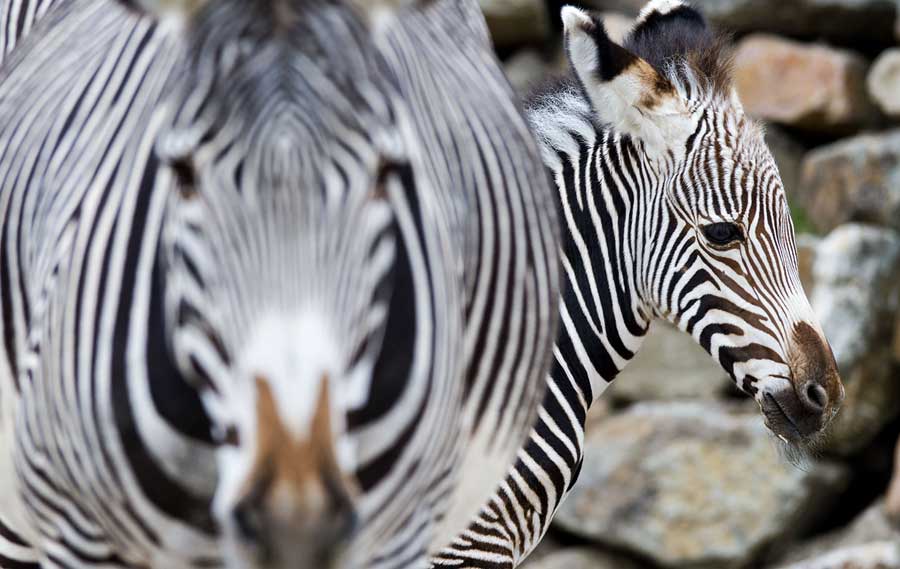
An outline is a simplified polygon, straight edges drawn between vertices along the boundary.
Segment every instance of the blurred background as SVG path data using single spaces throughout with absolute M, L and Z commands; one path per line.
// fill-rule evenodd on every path
M 529 569 L 683 568 L 900 569 L 900 532 L 890 524 L 884 508 L 900 426 L 900 94 L 900 30 L 896 0 L 692 0 L 715 25 L 736 35 L 735 78 L 746 111 L 766 124 L 768 141 L 780 168 L 792 206 L 804 284 L 835 351 L 847 392 L 844 407 L 819 457 L 799 469 L 784 461 L 761 421 L 756 405 L 736 391 L 721 371 L 691 339 L 663 325 L 656 325 L 642 352 L 591 413 L 585 464 L 578 484 L 558 516 L 552 532 L 525 566 Z M 557 0 L 480 0 L 499 55 L 516 90 L 524 96 L 531 86 L 566 69 Z M 615 39 L 625 35 L 644 0 L 589 0 L 574 4 L 603 13 L 610 35 Z

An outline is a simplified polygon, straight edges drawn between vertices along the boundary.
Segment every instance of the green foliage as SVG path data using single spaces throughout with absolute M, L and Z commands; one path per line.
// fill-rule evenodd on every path
M 789 199 L 789 205 L 796 234 L 804 233 L 819 234 L 819 232 L 810 219 L 806 210 L 795 201 Z

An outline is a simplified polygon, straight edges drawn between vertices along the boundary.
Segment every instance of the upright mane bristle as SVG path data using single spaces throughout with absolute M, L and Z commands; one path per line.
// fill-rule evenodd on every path
M 650 12 L 643 15 L 637 26 L 623 43 L 625 47 L 651 64 L 656 70 L 672 79 L 686 79 L 683 75 L 684 68 L 682 63 L 687 63 L 696 80 L 703 81 L 703 87 L 728 95 L 732 84 L 732 43 L 730 35 L 718 32 L 708 27 L 702 15 L 686 3 L 665 12 Z M 683 76 L 674 77 L 672 73 Z

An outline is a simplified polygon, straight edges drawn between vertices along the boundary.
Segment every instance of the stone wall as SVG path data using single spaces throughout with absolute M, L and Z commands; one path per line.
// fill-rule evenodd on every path
M 693 0 L 714 23 L 735 33 L 735 81 L 747 112 L 766 124 L 768 140 L 779 164 L 795 217 L 803 282 L 833 346 L 847 391 L 846 403 L 820 455 L 796 466 L 779 455 L 752 402 L 742 397 L 694 341 L 665 325 L 656 325 L 643 351 L 616 383 L 589 421 L 586 462 L 579 482 L 557 518 L 553 531 L 526 564 L 527 569 L 631 568 L 900 569 L 900 535 L 888 512 L 900 518 L 900 477 L 894 482 L 885 505 L 900 425 L 900 92 L 900 39 L 895 34 L 899 0 Z M 565 71 L 556 0 L 480 0 L 513 86 L 523 94 L 550 75 Z M 644 0 L 584 0 L 581 6 L 602 12 L 611 37 L 624 36 Z

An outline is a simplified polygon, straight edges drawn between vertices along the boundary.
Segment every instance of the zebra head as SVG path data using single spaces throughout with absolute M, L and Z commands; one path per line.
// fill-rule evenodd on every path
M 360 486 L 353 428 L 361 425 L 375 432 L 369 417 L 384 415 L 402 394 L 413 364 L 424 350 L 441 346 L 420 329 L 433 301 L 429 271 L 423 269 L 417 221 L 424 221 L 410 201 L 416 187 L 404 140 L 406 124 L 396 104 L 394 87 L 373 43 L 372 24 L 381 18 L 348 3 L 301 0 L 222 1 L 135 5 L 173 29 L 173 42 L 180 42 L 154 148 L 160 164 L 157 185 L 169 187 L 162 243 L 167 331 L 176 367 L 199 390 L 217 440 L 218 482 L 213 507 L 236 565 L 277 567 L 324 567 L 337 556 L 358 522 Z M 393 444 L 382 430 L 381 443 Z
M 702 15 L 680 0 L 653 0 L 647 4 L 623 46 L 611 41 L 599 20 L 571 6 L 563 9 L 567 51 L 579 88 L 592 108 L 594 122 L 606 136 L 603 158 L 593 171 L 596 190 L 611 211 L 625 210 L 618 223 L 605 229 L 626 266 L 634 265 L 637 313 L 666 318 L 693 337 L 760 406 L 770 430 L 792 447 L 812 444 L 836 413 L 844 394 L 831 349 L 801 287 L 792 221 L 779 172 L 764 140 L 762 128 L 745 115 L 732 84 L 728 43 L 708 29 Z

